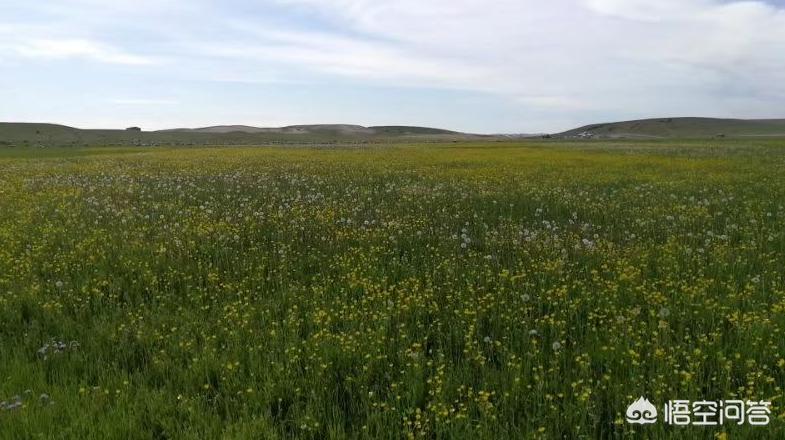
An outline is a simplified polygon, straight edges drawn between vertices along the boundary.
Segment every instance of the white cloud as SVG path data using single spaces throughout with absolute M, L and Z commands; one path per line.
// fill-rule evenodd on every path
M 76 26 L 64 28 L 56 24 L 48 25 L 37 23 L 0 23 L 0 57 L 15 57 L 19 58 L 56 60 L 79 59 L 111 64 L 132 65 L 148 65 L 160 63 L 162 59 L 158 57 L 137 54 L 119 47 L 85 35 L 85 29 Z
M 587 0 L 586 3 L 589 8 L 598 13 L 623 19 L 654 22 L 666 20 L 684 20 L 701 13 L 712 6 L 710 0 L 660 0 L 656 1 L 646 0 Z
M 783 94 L 785 88 L 785 10 L 760 1 L 674 0 L 567 0 L 546 2 L 531 0 L 501 0 L 490 3 L 482 0 L 387 0 L 278 0 L 285 4 L 317 11 L 333 20 L 336 26 L 370 37 L 377 48 L 393 45 L 408 56 L 388 59 L 385 69 L 403 78 L 428 66 L 426 59 L 444 66 L 438 73 L 443 85 L 508 95 L 519 102 L 546 110 L 583 111 L 595 108 L 656 113 L 707 113 L 718 110 L 736 89 L 746 94 Z M 337 58 L 339 63 L 351 65 L 345 58 Z M 315 64 L 323 63 L 314 57 Z
M 114 99 L 110 101 L 114 104 L 123 105 L 141 106 L 160 105 L 175 105 L 179 103 L 177 100 L 169 99 L 162 99 L 140 98 L 122 98 L 120 99 Z
M 310 79 L 328 86 L 337 78 L 352 84 L 467 90 L 499 97 L 534 120 L 587 121 L 620 117 L 671 115 L 743 116 L 781 115 L 785 99 L 785 9 L 760 1 L 704 0 L 458 0 L 228 0 L 219 3 L 206 0 L 120 0 L 111 3 L 98 0 L 65 0 L 21 3 L 9 7 L 20 10 L 15 23 L 0 26 L 0 58 L 77 59 L 136 67 L 165 62 L 167 69 L 156 69 L 157 78 L 173 81 L 214 80 L 253 84 L 296 83 Z M 20 17 L 40 17 L 37 21 Z
M 114 64 L 143 65 L 156 64 L 156 60 L 152 58 L 128 53 L 108 45 L 84 39 L 33 39 L 19 42 L 10 47 L 18 54 L 25 57 L 34 58 L 60 59 L 79 58 Z
M 235 41 L 215 43 L 209 42 L 197 42 L 189 49 L 202 55 L 230 60 L 240 59 L 259 63 L 272 60 L 299 68 L 372 81 L 391 83 L 397 85 L 473 88 L 474 84 L 492 72 L 481 66 L 470 66 L 458 59 L 432 57 L 408 51 L 396 44 L 352 38 L 315 31 L 297 31 L 269 28 L 260 31 L 246 25 L 235 25 L 234 29 L 243 29 L 246 33 L 245 38 Z

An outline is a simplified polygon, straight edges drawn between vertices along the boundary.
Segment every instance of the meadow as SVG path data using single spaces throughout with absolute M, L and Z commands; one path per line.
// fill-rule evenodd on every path
M 610 142 L 511 142 L 349 147 L 82 148 L 0 149 L 0 438 L 159 439 L 361 439 L 651 438 L 750 439 L 785 437 L 785 140 L 715 140 L 710 141 Z M 764 427 L 744 425 L 702 426 L 632 425 L 625 422 L 626 407 L 641 395 L 661 406 L 667 399 L 772 401 L 771 423 Z

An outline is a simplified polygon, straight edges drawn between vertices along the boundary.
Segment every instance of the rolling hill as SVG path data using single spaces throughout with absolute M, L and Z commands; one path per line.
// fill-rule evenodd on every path
M 0 123 L 0 146 L 144 146 L 167 145 L 258 145 L 281 144 L 348 144 L 389 143 L 413 141 L 426 142 L 445 142 L 469 140 L 512 140 L 532 137 L 528 135 L 477 135 L 433 128 L 412 126 L 366 126 L 342 124 L 295 125 L 275 128 L 267 128 L 242 125 L 225 125 L 197 128 L 182 128 L 154 131 L 141 131 L 137 129 L 115 130 L 81 129 L 56 124 L 36 123 Z M 723 137 L 742 138 L 785 137 L 785 119 L 767 119 L 751 120 L 684 117 L 686 118 L 664 118 L 593 124 L 549 136 L 558 139 L 629 139 L 714 138 Z
M 295 125 L 277 128 L 264 128 L 240 125 L 231 125 L 207 127 L 202 128 L 163 130 L 167 132 L 212 133 L 265 133 L 288 134 L 331 134 L 349 136 L 400 135 L 458 135 L 462 133 L 446 130 L 425 127 L 405 126 L 380 126 L 366 127 L 358 125 L 338 124 L 318 124 L 316 125 Z
M 307 125 L 298 125 L 276 128 L 266 128 L 241 125 L 227 125 L 198 128 L 181 128 L 156 131 L 80 129 L 56 124 L 32 123 L 0 123 L 0 146 L 54 146 L 111 145 L 119 146 L 134 145 L 150 146 L 155 145 L 248 145 L 273 144 L 352 143 L 379 143 L 411 140 L 434 141 L 447 141 L 482 138 L 481 136 L 425 127 L 388 126 L 365 127 L 357 125 L 335 124 Z
M 686 117 L 682 118 L 666 118 L 638 120 L 588 125 L 561 133 L 555 136 L 570 138 L 700 138 L 723 137 L 785 137 L 785 119 L 761 119 L 755 120 L 704 118 Z

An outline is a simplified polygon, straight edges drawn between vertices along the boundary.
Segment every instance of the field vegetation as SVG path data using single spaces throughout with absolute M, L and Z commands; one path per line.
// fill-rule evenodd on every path
M 0 438 L 160 439 L 257 438 L 425 438 L 429 439 L 562 438 L 784 438 L 785 430 L 785 144 L 777 139 L 650 142 L 519 142 L 317 148 L 16 148 L 0 150 Z M 660 405 L 671 399 L 745 399 L 773 401 L 771 425 L 707 427 L 635 426 L 624 423 L 624 409 L 641 395 Z

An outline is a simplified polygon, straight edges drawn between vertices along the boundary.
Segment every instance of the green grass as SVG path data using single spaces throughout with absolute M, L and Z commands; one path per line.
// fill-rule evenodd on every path
M 299 148 L 3 149 L 0 158 L 0 401 L 22 400 L 22 408 L 0 410 L 0 438 L 158 439 L 253 438 L 629 438 L 712 438 L 726 432 L 732 439 L 784 438 L 785 338 L 785 142 L 717 141 L 457 144 L 358 148 Z M 641 395 L 661 406 L 668 399 L 745 399 L 773 401 L 771 425 L 707 427 L 632 426 L 623 422 L 625 408 Z M 39 350 L 62 340 L 63 350 Z
M 749 137 L 785 137 L 785 119 L 770 119 L 750 120 L 706 118 L 659 118 L 651 119 L 618 122 L 602 124 L 594 124 L 574 129 L 563 134 L 569 136 L 574 136 L 587 131 L 601 137 L 639 137 L 690 138 L 712 138 L 720 135 L 730 137 L 742 138 Z

